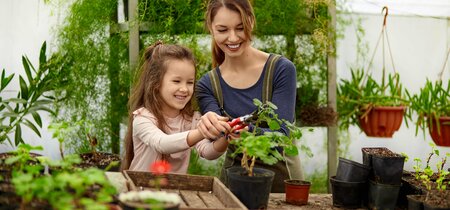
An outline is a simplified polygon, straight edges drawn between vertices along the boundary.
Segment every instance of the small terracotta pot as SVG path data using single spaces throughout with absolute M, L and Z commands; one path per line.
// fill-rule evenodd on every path
M 441 146 L 450 147 L 450 117 L 444 116 L 439 118 L 439 128 L 440 134 L 438 131 L 438 126 L 436 122 L 436 120 L 432 120 L 432 126 L 429 127 L 429 132 L 432 138 L 436 145 Z
M 309 192 L 311 184 L 310 182 L 301 180 L 297 180 L 291 179 L 293 180 L 286 180 L 284 181 L 285 185 L 285 188 L 286 202 L 291 204 L 298 205 L 306 205 L 308 202 Z
M 402 123 L 404 112 L 406 108 L 404 106 L 394 107 L 383 106 L 379 107 L 373 107 L 371 111 L 368 113 L 367 117 L 359 118 L 359 124 L 361 128 L 367 136 L 376 137 L 385 137 L 389 138 L 393 136 L 393 135 L 400 127 Z

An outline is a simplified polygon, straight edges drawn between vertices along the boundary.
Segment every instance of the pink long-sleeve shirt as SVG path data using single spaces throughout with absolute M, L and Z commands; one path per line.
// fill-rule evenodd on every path
M 164 155 L 165 160 L 171 164 L 171 172 L 176 173 L 187 173 L 187 169 L 189 164 L 191 149 L 187 143 L 187 138 L 189 131 L 196 128 L 197 123 L 200 119 L 200 112 L 195 112 L 191 121 L 185 119 L 180 115 L 174 118 L 165 117 L 169 128 L 167 134 L 157 127 L 157 120 L 154 115 L 144 108 L 141 108 L 133 112 L 134 116 L 133 123 L 133 134 L 134 156 L 129 170 L 142 171 L 148 171 L 150 164 L 158 160 L 162 160 Z M 218 152 L 213 147 L 213 142 L 207 139 L 203 139 L 194 146 L 201 157 L 211 160 L 219 157 L 225 152 Z

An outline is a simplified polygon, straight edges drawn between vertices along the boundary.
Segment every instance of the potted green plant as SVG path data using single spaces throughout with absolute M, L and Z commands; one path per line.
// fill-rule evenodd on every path
M 370 74 L 365 74 L 363 70 L 359 69 L 351 71 L 351 80 L 343 79 L 337 90 L 338 98 L 337 102 L 340 125 L 341 129 L 347 129 L 351 125 L 357 125 L 364 131 L 367 136 L 378 137 L 391 137 L 400 127 L 404 117 L 410 117 L 405 112 L 408 102 L 403 92 L 404 90 L 400 82 L 400 75 L 397 73 L 387 75 L 387 80 L 384 70 L 382 76 L 381 83 L 378 83 Z
M 82 168 L 96 167 L 100 169 L 105 169 L 109 171 L 118 171 L 119 167 L 120 157 L 119 155 L 105 152 L 101 152 L 97 151 L 98 142 L 97 138 L 93 134 L 90 123 L 84 120 L 80 120 L 72 124 L 72 123 L 63 121 L 61 122 L 54 122 L 49 125 L 49 129 L 53 132 L 53 138 L 57 139 L 59 143 L 59 148 L 60 154 L 63 159 L 65 158 L 64 149 L 64 145 L 66 142 L 66 140 L 72 136 L 77 136 L 80 132 L 85 137 L 85 141 L 89 144 L 90 148 L 89 147 L 90 152 L 80 152 L 79 156 L 81 159 L 80 163 L 79 163 L 74 166 Z
M 425 86 L 420 89 L 419 93 L 412 95 L 407 92 L 410 102 L 410 110 L 417 114 L 416 125 L 416 136 L 420 127 L 423 130 L 425 135 L 427 128 L 436 145 L 450 147 L 450 83 L 448 83 L 446 88 L 441 80 L 435 81 L 434 83 L 427 79 Z
M 275 105 L 269 102 L 263 104 L 260 100 L 254 99 L 253 101 L 257 108 L 257 118 L 254 123 L 255 127 L 252 132 L 242 131 L 239 139 L 236 139 L 230 142 L 237 147 L 232 157 L 242 153 L 241 167 L 232 167 L 227 169 L 228 179 L 228 184 L 230 189 L 241 201 L 245 205 L 251 209 L 267 207 L 268 200 L 274 175 L 274 172 L 266 169 L 254 167 L 256 159 L 260 159 L 264 163 L 271 165 L 285 158 L 276 147 L 282 147 L 285 155 L 298 155 L 298 149 L 294 141 L 300 139 L 302 135 L 301 129 L 288 121 L 280 120 L 275 112 L 277 108 Z M 285 123 L 290 132 L 288 136 L 276 131 L 280 129 L 281 123 Z M 266 122 L 272 132 L 262 132 L 260 127 L 263 122 Z M 311 156 L 312 154 L 308 146 L 300 145 L 301 149 Z
M 71 159 L 77 159 L 72 157 L 61 160 L 52 160 L 47 157 L 39 157 L 39 164 L 27 164 L 27 152 L 35 147 L 28 146 L 20 150 L 17 156 L 11 157 L 7 161 L 11 163 L 19 163 L 14 165 L 13 170 L 12 182 L 16 195 L 20 197 L 20 209 L 108 209 L 116 193 L 116 189 L 109 181 L 102 170 L 94 168 L 82 170 L 71 167 L 72 164 Z M 47 174 L 40 173 L 45 165 L 60 168 L 57 173 Z

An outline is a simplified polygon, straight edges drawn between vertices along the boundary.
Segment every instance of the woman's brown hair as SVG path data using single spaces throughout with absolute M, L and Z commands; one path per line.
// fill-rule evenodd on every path
M 142 107 L 146 108 L 149 112 L 153 114 L 157 120 L 157 127 L 166 132 L 167 124 L 162 112 L 163 101 L 160 92 L 161 82 L 167 70 L 167 64 L 169 60 L 184 60 L 191 61 L 195 67 L 195 60 L 192 52 L 187 48 L 177 45 L 169 45 L 163 44 L 160 40 L 146 49 L 141 60 L 142 65 L 137 73 L 135 79 L 136 83 L 133 87 L 128 103 L 129 110 L 128 129 L 124 142 L 125 153 L 122 161 L 121 170 L 125 170 L 129 169 L 131 162 L 134 157 L 133 134 L 133 112 Z M 189 120 L 193 115 L 194 110 L 192 102 L 194 95 L 191 99 L 181 111 L 182 116 Z
M 247 0 L 210 0 L 207 9 L 205 17 L 205 26 L 211 34 L 213 33 L 212 28 L 212 23 L 216 15 L 218 10 L 223 7 L 236 12 L 240 14 L 244 29 L 244 32 L 247 39 L 251 40 L 253 27 L 255 27 L 256 23 L 254 12 L 251 3 Z M 225 57 L 224 53 L 217 45 L 213 38 L 212 40 L 211 46 L 212 50 L 212 66 L 216 67 L 223 63 Z

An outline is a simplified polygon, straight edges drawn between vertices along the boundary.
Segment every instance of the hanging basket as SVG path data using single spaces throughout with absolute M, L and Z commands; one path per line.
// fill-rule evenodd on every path
M 406 107 L 402 106 L 395 107 L 383 106 L 378 107 L 373 107 L 365 117 L 359 118 L 359 124 L 361 128 L 367 136 L 374 137 L 380 137 L 391 138 L 395 132 L 399 129 L 402 123 L 404 114 Z
M 438 125 L 436 120 L 432 120 L 432 126 L 429 126 L 429 132 L 435 144 L 439 146 L 450 147 L 450 117 L 446 116 L 443 116 L 439 118 L 439 125 Z

